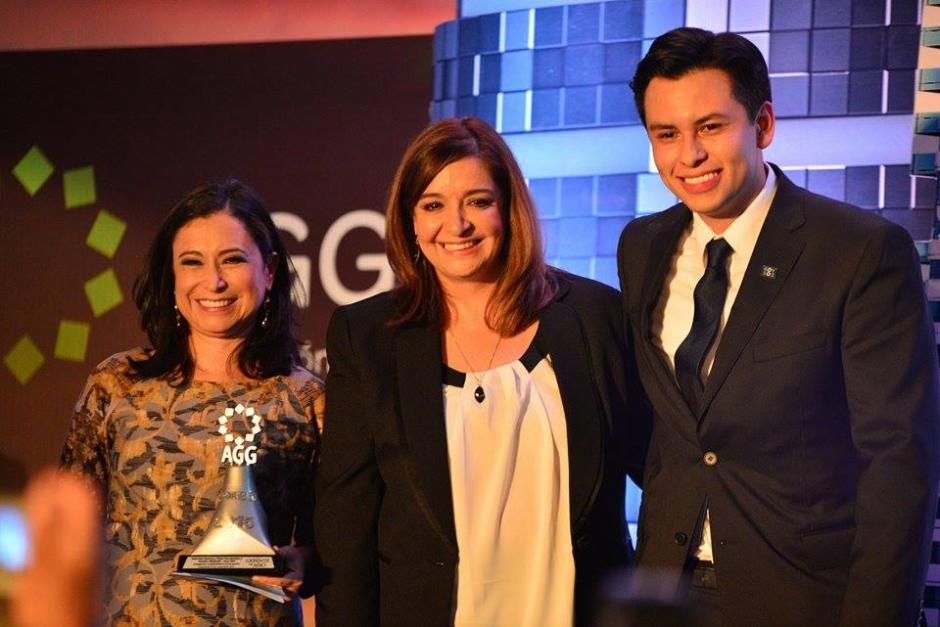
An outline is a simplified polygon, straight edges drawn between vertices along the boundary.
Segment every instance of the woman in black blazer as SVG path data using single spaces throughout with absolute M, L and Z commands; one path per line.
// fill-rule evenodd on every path
M 400 288 L 336 310 L 329 327 L 326 422 L 317 479 L 316 546 L 328 577 L 317 601 L 317 625 L 571 625 L 584 622 L 591 590 L 603 571 L 630 562 L 632 549 L 623 514 L 625 472 L 639 482 L 649 429 L 644 411 L 634 411 L 636 375 L 627 357 L 619 293 L 607 286 L 544 265 L 536 212 L 517 163 L 498 133 L 478 118 L 445 119 L 430 126 L 410 144 L 393 182 L 387 212 L 387 251 Z

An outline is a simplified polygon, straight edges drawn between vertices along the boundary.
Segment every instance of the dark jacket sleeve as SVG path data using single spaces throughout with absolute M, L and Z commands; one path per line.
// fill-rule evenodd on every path
M 617 412 L 612 416 L 618 458 L 622 461 L 622 471 L 630 476 L 635 484 L 642 488 L 645 460 L 651 433 L 652 416 L 646 396 L 639 378 L 631 337 L 619 293 L 612 290 L 607 303 L 607 315 L 610 327 L 609 332 L 610 341 L 606 345 L 607 362 L 607 377 L 616 380 L 616 395 L 622 402 L 617 404 Z
M 315 544 L 318 556 L 325 570 L 326 583 L 317 597 L 316 623 L 321 627 L 339 626 L 348 627 L 375 625 L 378 621 L 378 565 L 376 551 L 376 530 L 378 513 L 384 489 L 376 464 L 373 439 L 367 414 L 362 403 L 361 368 L 354 352 L 349 319 L 341 307 L 333 316 L 327 332 L 327 353 L 330 366 L 326 381 L 327 395 L 321 458 L 316 481 Z
M 587 334 L 589 348 L 594 356 L 596 382 L 599 388 L 602 403 L 610 421 L 610 453 L 617 462 L 620 474 L 628 474 L 637 485 L 642 485 L 642 477 L 651 429 L 651 412 L 639 378 L 619 291 L 591 280 L 566 274 L 565 278 L 574 286 L 565 302 L 577 311 Z
M 652 432 L 653 414 L 651 406 L 641 382 L 637 360 L 637 339 L 630 323 L 629 308 L 632 301 L 628 292 L 631 288 L 625 271 L 629 264 L 626 258 L 628 251 L 632 244 L 628 241 L 632 223 L 623 230 L 618 246 L 618 273 L 620 281 L 619 321 L 624 353 L 624 367 L 628 404 L 626 451 L 624 457 L 628 464 L 625 469 L 636 485 L 643 488 L 643 477 L 649 444 Z
M 907 232 L 894 225 L 873 237 L 857 271 L 844 310 L 842 345 L 846 392 L 851 418 L 851 432 L 861 466 L 857 488 L 856 531 L 848 582 L 840 617 L 841 625 L 914 625 L 924 584 L 937 499 L 938 477 L 938 381 L 936 348 L 925 307 L 919 263 Z

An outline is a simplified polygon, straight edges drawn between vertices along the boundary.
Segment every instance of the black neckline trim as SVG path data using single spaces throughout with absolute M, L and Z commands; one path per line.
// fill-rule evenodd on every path
M 535 336 L 523 355 L 517 360 L 525 367 L 527 371 L 531 373 L 538 364 L 545 356 L 540 344 L 539 339 L 541 332 L 541 325 Z M 460 388 L 464 387 L 467 377 L 466 373 L 454 369 L 443 363 L 443 383 L 449 385 Z

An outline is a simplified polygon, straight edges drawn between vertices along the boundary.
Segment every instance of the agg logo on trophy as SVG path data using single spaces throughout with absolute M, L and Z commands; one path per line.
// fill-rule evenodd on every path
M 218 432 L 223 435 L 226 443 L 220 462 L 234 464 L 238 466 L 254 464 L 257 460 L 257 446 L 253 444 L 254 438 L 261 430 L 261 417 L 255 413 L 253 408 L 246 408 L 240 404 L 233 408 L 227 408 L 224 413 L 218 420 L 220 424 Z M 229 421 L 235 413 L 244 414 L 246 418 L 251 418 L 252 429 L 243 437 L 234 435 L 229 426 Z M 245 444 L 246 440 L 249 444 Z
M 276 574 L 281 571 L 280 556 L 276 555 L 267 537 L 265 514 L 258 497 L 250 466 L 257 462 L 258 448 L 254 438 L 260 433 L 263 419 L 254 409 L 240 404 L 228 409 L 218 419 L 219 424 L 218 433 L 224 437 L 225 445 L 220 462 L 228 465 L 223 489 L 215 512 L 206 534 L 190 555 L 179 555 L 177 567 L 182 574 L 233 575 Z M 235 421 L 238 417 L 251 426 L 244 435 L 237 435 Z

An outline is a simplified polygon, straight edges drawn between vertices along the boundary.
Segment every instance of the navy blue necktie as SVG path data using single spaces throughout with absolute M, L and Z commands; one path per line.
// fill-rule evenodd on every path
M 694 316 L 690 332 L 680 345 L 675 355 L 675 368 L 677 381 L 681 392 L 694 414 L 698 413 L 704 392 L 704 386 L 701 375 L 704 360 L 717 334 L 728 290 L 727 258 L 733 251 L 730 245 L 723 239 L 714 239 L 706 245 L 707 264 L 704 274 L 697 284 L 694 291 Z

